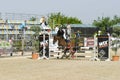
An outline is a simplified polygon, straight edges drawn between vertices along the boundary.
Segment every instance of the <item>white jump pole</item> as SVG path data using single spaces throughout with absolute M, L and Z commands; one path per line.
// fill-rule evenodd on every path
M 42 24 L 41 25 L 43 29 L 43 44 L 44 42 L 43 47 L 43 57 L 42 55 L 41 59 L 48 59 L 45 55 L 45 47 L 46 49 L 45 44 L 45 33 L 46 35 L 45 30 L 45 26 L 46 28 L 45 22 L 45 18 L 43 16 L 40 21 Z
M 96 35 L 94 35 L 94 48 L 93 57 L 89 60 L 95 61 L 99 61 L 98 57 L 95 55 L 99 53 L 97 52 L 96 54 L 96 51 L 99 51 L 97 50 L 98 48 L 96 50 L 97 45 L 96 47 L 97 43 Z
M 111 40 L 110 42 L 111 38 L 110 34 L 108 34 L 108 43 L 109 41 L 108 46 L 108 55 L 109 55 L 107 60 L 105 61 L 111 61 L 111 60 L 110 57 L 111 59 L 110 55 L 111 57 L 110 50 Z

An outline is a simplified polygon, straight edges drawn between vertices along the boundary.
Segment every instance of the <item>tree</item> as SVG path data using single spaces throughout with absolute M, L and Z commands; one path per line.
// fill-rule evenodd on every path
M 116 14 L 113 19 L 113 24 L 115 24 L 120 23 L 120 19 Z
M 119 41 L 120 36 L 119 33 L 120 35 L 120 27 L 115 27 L 114 30 L 118 32 L 113 33 L 112 36 L 116 38 L 116 39 L 112 41 L 112 47 L 113 45 L 112 50 L 116 51 L 115 52 L 115 55 L 117 55 L 117 51 L 119 47 L 120 49 L 120 44 L 119 46 L 120 40 Z
M 33 26 L 29 29 L 35 33 L 33 35 L 34 37 L 35 38 L 40 35 L 39 34 L 39 33 L 41 30 L 39 26 Z
M 116 28 L 112 26 L 115 25 L 118 23 L 120 23 L 120 18 L 116 15 L 112 18 L 114 19 L 110 19 L 110 17 L 102 17 L 101 19 L 99 16 L 97 20 L 94 20 L 93 25 L 97 26 L 104 34 L 107 30 L 107 29 L 114 28 L 112 31 L 113 31 L 113 33 L 119 34 L 119 29 L 116 29 L 117 27 Z
M 73 24 L 77 24 L 77 23 L 81 24 L 82 23 L 81 20 L 77 19 L 79 18 L 73 17 L 69 17 L 64 15 L 59 12 L 57 13 L 52 13 L 48 15 L 48 24 L 52 27 L 50 28 L 54 28 L 56 24 L 57 25 L 61 25 L 70 23 Z
M 97 26 L 102 32 L 103 33 L 105 33 L 107 28 L 110 28 L 113 24 L 112 25 L 111 21 L 109 17 L 101 17 L 103 18 L 98 17 L 98 20 L 94 20 L 93 25 Z
M 34 32 L 33 36 L 31 37 L 33 38 L 32 41 L 33 39 L 32 43 L 34 46 L 33 47 L 34 51 L 38 51 L 39 47 L 39 43 L 38 36 L 39 38 L 39 33 L 41 30 L 39 26 L 33 26 L 29 29 Z
M 115 35 L 113 35 L 114 37 L 120 37 L 120 25 L 118 26 L 118 25 L 115 25 L 113 26 L 113 30 L 114 31 L 113 34 L 115 34 Z M 117 35 L 117 36 L 116 36 Z
M 30 20 L 31 21 L 36 21 L 36 18 L 35 17 L 31 17 Z

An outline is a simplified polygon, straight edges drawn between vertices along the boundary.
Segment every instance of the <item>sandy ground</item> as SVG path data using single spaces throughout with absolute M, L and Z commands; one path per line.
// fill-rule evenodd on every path
M 23 57 L 16 57 L 4 58 L 0 58 L 0 80 L 120 80 L 120 61 L 90 61 L 74 60 L 70 60 L 62 59 L 64 60 L 59 59 L 41 60 L 32 60 L 30 56 L 27 56 Z

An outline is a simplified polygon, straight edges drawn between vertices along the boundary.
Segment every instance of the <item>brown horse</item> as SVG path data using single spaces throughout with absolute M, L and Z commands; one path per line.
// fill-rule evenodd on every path
M 70 42 L 67 43 L 65 39 L 61 37 L 56 35 L 57 36 L 54 36 L 53 40 L 53 44 L 55 44 L 58 40 L 58 46 L 60 46 L 64 47 L 69 43 L 70 43 L 71 47 L 75 47 L 75 41 L 74 40 L 70 40 Z
M 70 42 L 66 42 L 65 39 L 59 36 L 54 36 L 53 40 L 53 44 L 55 44 L 58 40 L 58 46 L 62 46 L 60 47 L 64 48 L 64 56 L 63 54 L 62 58 L 65 57 L 66 57 L 66 58 L 70 56 L 70 55 L 74 55 L 71 53 L 70 52 L 69 56 L 66 56 L 66 53 L 67 51 L 72 49 L 75 48 L 75 41 L 73 40 L 68 41 Z M 70 47 L 68 50 L 67 47 L 69 43 Z
M 58 36 L 54 36 L 53 40 L 53 44 L 55 44 L 58 40 L 58 46 L 62 46 L 62 47 L 66 46 L 66 42 L 65 39 L 61 38 L 63 37 Z

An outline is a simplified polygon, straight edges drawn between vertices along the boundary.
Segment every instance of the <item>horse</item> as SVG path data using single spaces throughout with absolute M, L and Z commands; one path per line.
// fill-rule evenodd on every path
M 64 47 L 64 56 L 63 54 L 62 58 L 64 57 L 68 58 L 66 57 L 69 57 L 71 54 L 70 52 L 69 56 L 66 56 L 66 52 L 69 50 L 72 50 L 74 47 L 75 49 L 75 41 L 73 40 L 68 41 L 70 42 L 65 42 L 67 41 L 63 38 L 59 36 L 55 35 L 53 39 L 53 44 L 55 44 L 58 40 L 58 46 L 61 46 L 63 50 Z M 68 47 L 67 49 L 68 45 L 70 45 L 70 48 L 68 50 Z M 73 55 L 74 54 L 72 54 L 72 55 Z
M 55 44 L 58 40 L 58 46 L 60 46 L 64 47 L 66 44 L 65 38 L 64 40 L 62 37 L 56 35 L 56 36 L 53 37 L 53 44 Z

